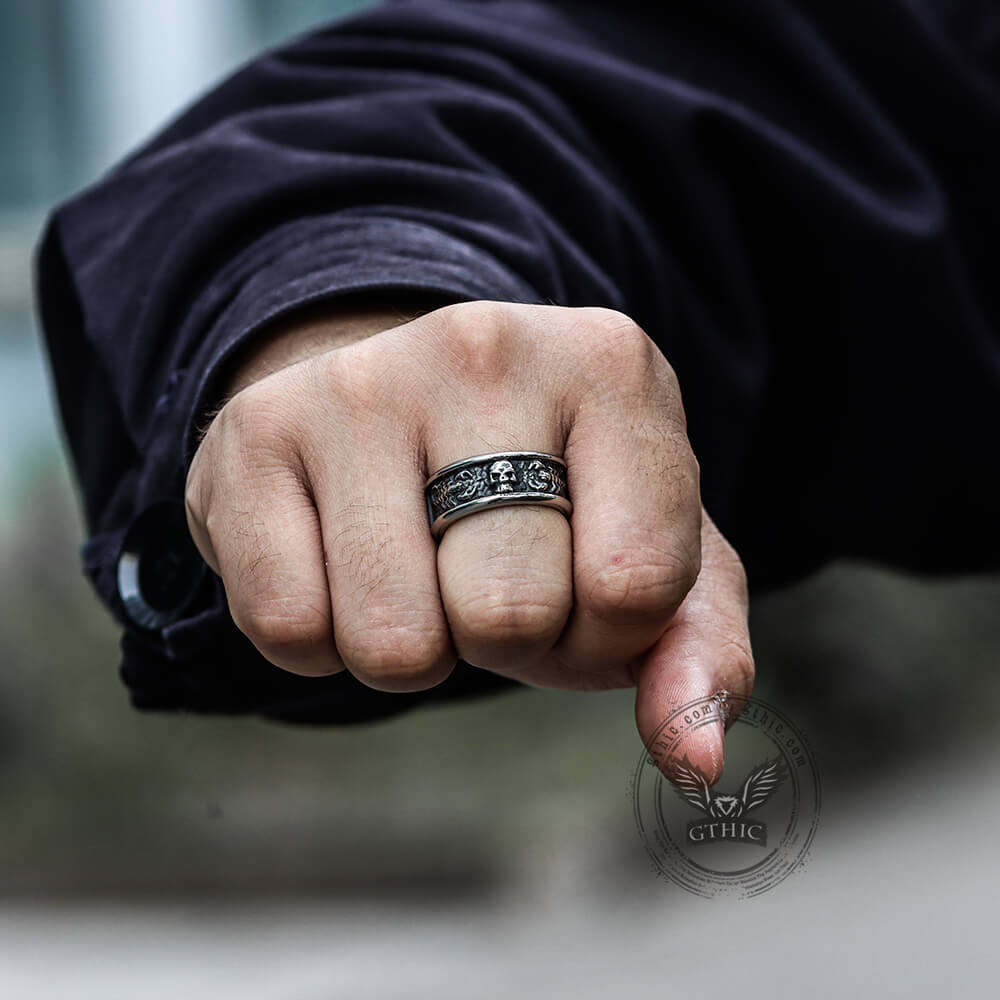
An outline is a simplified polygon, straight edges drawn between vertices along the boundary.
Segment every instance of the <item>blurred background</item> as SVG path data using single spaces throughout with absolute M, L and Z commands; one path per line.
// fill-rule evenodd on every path
M 993 848 L 1000 819 L 998 731 L 1000 578 L 915 580 L 872 567 L 838 565 L 790 590 L 758 600 L 752 612 L 762 697 L 794 717 L 816 750 L 824 786 L 824 813 L 808 867 L 764 897 L 750 901 L 696 899 L 654 877 L 634 827 L 628 781 L 640 754 L 628 692 L 590 696 L 521 692 L 348 730 L 296 728 L 254 720 L 142 715 L 131 710 L 117 678 L 117 635 L 78 570 L 81 519 L 64 462 L 31 302 L 31 253 L 47 209 L 97 175 L 193 97 L 257 50 L 363 4 L 309 0 L 0 0 L 0 519 L 0 997 L 318 996 L 604 996 L 613 990 L 704 989 L 722 966 L 739 972 L 715 984 L 755 996 L 806 990 L 815 995 L 927 995 L 941 988 L 993 986 L 991 928 L 1000 873 Z

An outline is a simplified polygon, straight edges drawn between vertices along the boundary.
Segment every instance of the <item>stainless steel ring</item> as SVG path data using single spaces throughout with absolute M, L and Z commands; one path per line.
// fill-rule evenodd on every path
M 565 461 L 555 456 L 538 452 L 503 452 L 474 456 L 451 464 L 437 471 L 428 479 L 425 490 L 431 533 L 438 540 L 450 524 L 468 515 L 494 507 L 512 505 L 550 505 L 569 517 L 572 511 L 567 482 Z

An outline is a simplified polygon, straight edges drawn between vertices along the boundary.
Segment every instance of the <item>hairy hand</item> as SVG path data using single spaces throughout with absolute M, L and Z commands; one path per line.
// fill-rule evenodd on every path
M 747 629 L 746 583 L 740 561 L 701 508 L 697 464 L 689 446 L 678 383 L 666 359 L 637 325 L 614 310 L 474 302 L 441 308 L 397 327 L 389 315 L 331 319 L 291 328 L 263 345 L 237 372 L 233 394 L 210 424 L 188 473 L 187 506 L 191 534 L 207 562 L 223 578 L 233 620 L 269 661 L 292 672 L 316 675 L 347 669 L 363 683 L 388 692 L 424 689 L 445 680 L 458 659 L 536 685 L 578 690 L 636 686 L 638 728 L 645 742 L 680 704 L 725 692 L 737 699 L 748 697 L 754 673 Z M 429 532 L 423 484 L 438 467 L 478 454 L 516 449 L 563 455 L 574 508 L 571 522 L 551 508 L 524 506 L 485 510 L 452 524 L 437 545 Z M 713 781 L 722 770 L 722 726 L 700 729 L 683 750 Z

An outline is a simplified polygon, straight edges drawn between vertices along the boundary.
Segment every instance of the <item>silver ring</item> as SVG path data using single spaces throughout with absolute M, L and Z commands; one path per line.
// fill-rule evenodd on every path
M 568 517 L 573 512 L 567 485 L 565 461 L 555 456 L 538 452 L 502 452 L 471 457 L 441 468 L 428 479 L 425 490 L 431 532 L 436 539 L 440 538 L 449 525 L 463 517 L 493 507 L 512 505 L 542 505 L 554 507 Z

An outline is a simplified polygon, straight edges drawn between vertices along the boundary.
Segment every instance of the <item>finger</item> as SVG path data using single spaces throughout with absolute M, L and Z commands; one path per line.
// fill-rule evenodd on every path
M 738 557 L 706 513 L 702 522 L 702 567 L 696 583 L 679 608 L 662 637 L 644 657 L 636 670 L 636 717 L 639 733 L 662 771 L 669 777 L 671 765 L 685 757 L 713 783 L 721 776 L 724 760 L 724 727 L 734 720 L 752 692 L 754 669 L 747 619 L 748 603 L 745 573 Z M 703 699 L 714 699 L 720 708 L 717 722 L 694 729 L 667 754 L 658 749 L 655 741 L 663 725 L 682 707 Z
M 573 517 L 575 605 L 569 625 L 555 652 L 560 661 L 582 671 L 627 675 L 629 664 L 656 642 L 698 576 L 700 555 L 700 512 L 698 468 L 686 436 L 685 420 L 675 376 L 660 352 L 637 326 L 618 314 L 597 311 L 594 323 L 606 361 L 589 366 L 601 374 L 613 367 L 615 378 L 601 391 L 584 391 L 577 404 L 566 448 L 568 479 L 574 505 Z
M 435 544 L 429 530 L 423 489 L 426 477 L 423 460 L 397 409 L 384 404 L 388 388 L 383 366 L 364 363 L 371 341 L 331 354 L 320 370 L 326 383 L 314 396 L 323 406 L 313 409 L 313 426 L 333 429 L 328 433 L 312 433 L 305 463 L 320 515 L 337 650 L 348 670 L 368 686 L 384 691 L 415 691 L 435 686 L 449 675 L 456 661 L 438 588 Z
M 333 642 L 332 620 L 318 516 L 285 430 L 266 418 L 267 408 L 255 405 L 256 393 L 252 387 L 233 399 L 216 418 L 191 467 L 188 480 L 187 509 L 192 537 L 211 567 L 222 577 L 232 619 L 266 659 L 285 670 L 306 675 L 325 675 L 343 669 Z
M 441 541 L 438 558 L 441 595 L 456 649 L 465 662 L 516 677 L 525 675 L 551 649 L 561 632 L 572 605 L 571 536 L 566 519 L 555 510 L 526 506 L 487 510 L 460 520 L 448 529 Z
M 518 677 L 550 650 L 562 631 L 572 605 L 572 540 L 569 524 L 561 512 L 540 506 L 507 506 L 479 512 L 451 524 L 440 541 L 437 560 L 441 597 L 457 652 L 465 662 Z M 428 431 L 428 466 L 431 471 L 472 456 L 514 450 L 561 454 L 564 445 L 562 425 L 552 394 L 530 372 L 537 362 L 533 340 L 523 337 L 524 313 L 513 308 L 485 309 L 457 314 L 457 326 L 448 332 L 448 351 L 459 371 L 503 370 L 508 377 L 478 384 L 476 393 L 440 394 Z M 513 465 L 499 461 L 488 472 L 500 482 L 516 476 Z

